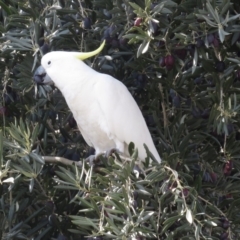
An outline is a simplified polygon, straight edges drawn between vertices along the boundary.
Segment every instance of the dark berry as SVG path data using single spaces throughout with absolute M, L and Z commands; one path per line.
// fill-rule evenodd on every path
M 172 69 L 173 65 L 174 67 L 175 60 L 173 56 L 171 55 L 167 55 L 165 58 L 165 64 L 168 70 Z
M 233 162 L 230 160 L 229 160 L 225 163 L 224 167 L 223 172 L 225 176 L 229 176 L 231 174 L 233 166 Z
M 90 18 L 89 17 L 85 17 L 83 21 L 83 28 L 86 29 L 91 29 L 92 22 Z
M 178 95 L 174 97 L 173 100 L 173 106 L 177 108 L 179 108 L 181 105 L 181 99 Z
M 6 106 L 12 103 L 12 99 L 10 95 L 10 93 L 5 93 L 4 96 L 4 100 L 5 106 Z
M 201 114 L 200 110 L 196 107 L 195 106 L 192 110 L 192 114 L 195 118 L 199 118 L 201 115 Z
M 222 61 L 218 61 L 216 64 L 216 70 L 219 72 L 224 72 L 224 71 L 226 67 L 224 62 Z
M 217 174 L 213 172 L 211 172 L 210 175 L 212 181 L 214 184 L 217 180 Z
M 137 88 L 141 89 L 145 87 L 147 80 L 147 78 L 145 74 L 138 74 L 136 78 L 136 79 L 135 83 Z
M 160 40 L 156 45 L 158 48 L 161 48 L 165 46 L 165 42 Z
M 63 142 L 63 144 L 68 142 L 68 139 L 66 138 L 67 137 L 61 136 L 59 140 L 62 144 Z
M 192 68 L 193 63 L 192 62 L 194 61 L 188 61 L 185 65 L 183 69 L 183 71 L 186 71 L 190 69 L 191 68 Z
M 77 125 L 76 121 L 74 117 L 70 117 L 68 120 L 68 125 L 69 123 L 70 128 L 75 128 Z
M 154 115 L 147 115 L 146 117 L 145 115 L 145 120 L 148 126 L 155 126 L 155 122 L 153 116 Z
M 41 50 L 43 54 L 45 54 L 49 52 L 50 48 L 49 49 L 49 44 L 45 43 L 41 46 Z
M 174 89 L 170 89 L 169 94 L 172 99 L 176 96 L 176 93 Z
M 177 49 L 176 51 L 175 49 L 175 53 L 180 59 L 184 60 L 186 58 L 187 54 L 187 53 L 186 49 Z
M 156 6 L 160 3 L 151 3 L 150 9 L 153 10 L 155 6 Z
M 111 46 L 114 48 L 118 48 L 119 44 L 119 43 L 118 39 L 112 39 L 111 42 Z
M 15 91 L 13 91 L 13 89 L 9 86 L 6 87 L 6 92 L 4 94 L 4 100 L 5 106 L 9 105 L 10 104 L 16 100 L 17 99 L 17 95 Z
M 45 203 L 45 208 L 48 215 L 53 213 L 53 212 L 55 208 L 54 202 L 53 201 L 49 201 Z
M 117 27 L 116 25 L 111 25 L 109 28 L 109 33 L 110 37 L 116 37 Z
M 49 110 L 48 114 L 49 118 L 53 121 L 55 121 L 57 117 L 57 115 L 56 111 L 52 110 Z
M 193 56 L 195 51 L 195 45 L 193 44 L 189 44 L 187 47 L 187 49 L 190 55 Z
M 234 126 L 232 123 L 228 123 L 230 124 L 227 124 L 227 128 L 228 132 L 229 135 L 233 133 L 235 131 Z
M 58 223 L 58 219 L 56 215 L 55 214 L 51 214 L 48 218 L 49 224 L 54 227 L 57 227 Z
M 138 26 L 136 27 L 140 26 L 141 22 L 142 24 L 142 18 L 137 17 L 135 21 L 134 22 L 134 26 Z
M 225 195 L 226 199 L 233 199 L 233 197 L 231 193 L 229 193 Z
M 213 42 L 213 46 L 217 48 L 217 46 L 218 48 L 220 44 L 218 39 L 216 38 L 214 38 Z
M 200 39 L 197 39 L 196 43 L 196 47 L 199 48 L 204 46 L 204 41 L 203 40 L 199 38 Z
M 236 132 L 236 140 L 239 141 L 240 139 L 240 132 Z
M 112 14 L 108 11 L 106 10 L 108 9 L 103 9 L 103 14 L 109 19 L 113 18 L 112 17 Z
M 236 76 L 237 80 L 240 80 L 240 70 L 237 70 L 236 72 Z
M 158 24 L 156 22 L 152 21 L 150 23 L 150 30 L 153 34 L 157 34 L 158 30 Z
M 230 224 L 228 220 L 224 220 L 223 224 L 222 222 L 222 226 L 224 229 L 228 229 L 230 226 Z
M 189 190 L 185 188 L 184 187 L 183 192 L 184 197 L 188 197 L 189 193 Z
M 103 37 L 105 39 L 110 38 L 110 32 L 109 28 L 107 28 L 104 30 Z
M 160 57 L 159 62 L 159 66 L 161 67 L 165 67 L 166 66 L 165 61 L 165 57 Z
M 229 233 L 225 232 L 221 234 L 220 239 L 221 240 L 228 240 L 228 234 Z
M 202 84 L 203 82 L 203 78 L 201 77 L 196 77 L 198 78 L 194 79 L 194 83 L 198 85 Z
M 138 197 L 138 192 L 136 191 L 134 191 L 133 194 L 134 199 L 137 199 Z
M 211 78 L 209 81 L 208 79 L 208 83 L 207 81 L 209 87 L 215 87 L 215 84 L 213 80 Z
M 214 35 L 212 34 L 208 34 L 207 37 L 208 43 L 211 44 L 213 43 L 214 39 Z
M 203 175 L 203 181 L 207 182 L 211 182 L 211 177 L 209 172 L 205 172 Z
M 7 107 L 3 106 L 1 107 L 0 108 L 0 116 L 7 116 L 8 115 L 8 111 Z
M 76 152 L 74 152 L 71 157 L 70 160 L 77 161 L 81 160 L 80 159 L 80 155 Z
M 135 208 L 136 209 L 138 205 L 136 200 L 135 199 L 132 203 L 133 208 Z
M 201 113 L 201 117 L 204 119 L 208 119 L 210 114 L 210 110 L 208 109 L 207 109 L 203 110 L 203 112 Z
M 12 70 L 13 75 L 16 77 L 20 72 L 17 65 L 15 65 Z
M 120 47 L 124 47 L 127 46 L 128 42 L 129 41 L 125 38 L 122 37 L 119 39 L 119 43 Z
M 57 240 L 67 240 L 69 239 L 65 236 L 61 234 L 59 234 Z

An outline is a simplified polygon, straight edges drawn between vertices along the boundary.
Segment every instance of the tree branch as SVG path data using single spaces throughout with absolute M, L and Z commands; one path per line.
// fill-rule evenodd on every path
M 163 100 L 164 100 L 164 97 L 162 85 L 163 84 L 159 83 L 159 88 L 161 95 L 162 99 L 161 103 L 163 112 L 164 126 L 164 128 L 166 128 L 168 124 L 167 119 L 166 109 L 165 104 Z
M 72 165 L 76 164 L 76 165 L 81 167 L 82 166 L 82 162 L 80 161 L 78 161 L 78 162 L 67 159 L 62 157 L 52 156 L 42 156 L 42 157 L 46 163 L 61 163 L 65 165 Z

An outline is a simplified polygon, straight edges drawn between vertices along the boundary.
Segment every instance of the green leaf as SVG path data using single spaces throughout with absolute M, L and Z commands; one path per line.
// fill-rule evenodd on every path
M 194 53 L 193 63 L 192 70 L 192 75 L 194 73 L 197 67 L 198 61 L 198 53 L 197 48 L 195 48 Z
M 147 52 L 148 48 L 149 48 L 150 40 L 144 40 L 140 45 L 137 52 L 137 58 L 141 55 Z
M 231 34 L 226 32 L 225 32 L 221 24 L 218 29 L 218 31 L 219 37 L 221 42 L 223 43 L 225 39 L 225 36 Z
M 206 21 L 208 24 L 209 25 L 212 27 L 217 27 L 217 24 L 210 20 L 207 16 L 199 14 L 196 14 L 196 15 L 198 18 L 206 20 Z
M 174 216 L 172 217 L 168 217 L 163 223 L 164 226 L 161 232 L 163 233 L 167 231 L 167 229 L 169 229 L 176 221 L 181 219 L 181 216 Z
M 45 164 L 45 162 L 43 158 L 37 154 L 36 154 L 33 152 L 32 152 L 28 155 L 37 161 L 41 164 Z
M 3 160 L 3 133 L 1 129 L 0 131 L 0 172 L 2 170 Z
M 187 209 L 186 212 L 186 217 L 187 221 L 191 224 L 193 223 L 193 219 L 191 210 L 189 209 Z
M 96 224 L 90 219 L 85 217 L 76 216 L 70 215 L 69 217 L 73 219 L 72 222 L 74 224 L 81 226 L 88 226 L 92 227 L 97 230 L 98 230 L 98 228 Z
M 137 4 L 133 2 L 129 2 L 129 5 L 132 6 L 132 7 L 135 11 L 136 14 L 141 14 L 143 11 L 143 9 Z
M 218 25 L 220 22 L 220 20 L 217 12 L 215 11 L 214 10 L 212 6 L 209 1 L 210 0 L 207 0 L 206 6 L 208 10 Z
M 11 11 L 9 7 L 2 1 L 0 1 L 0 5 L 5 12 L 9 15 L 11 15 L 12 12 Z

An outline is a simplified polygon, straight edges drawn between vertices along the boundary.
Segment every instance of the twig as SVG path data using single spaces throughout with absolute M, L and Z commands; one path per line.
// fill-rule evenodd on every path
M 82 162 L 78 161 L 78 162 L 67 159 L 62 157 L 52 156 L 44 156 L 42 157 L 45 162 L 48 163 L 61 163 L 67 165 L 72 165 L 76 164 L 76 165 L 81 167 L 82 166 Z
M 163 99 L 164 101 L 164 97 L 162 85 L 163 84 L 159 83 L 159 88 L 161 95 L 162 99 L 161 103 L 163 111 L 164 124 L 164 128 L 168 127 L 167 126 L 167 117 L 165 105 Z
M 215 208 L 216 210 L 226 218 L 227 218 L 225 214 L 218 208 L 214 207 L 216 206 L 214 205 L 205 199 L 198 195 L 197 197 L 201 200 Z
M 37 178 L 34 178 L 34 179 L 38 184 L 38 185 L 41 190 L 41 191 L 46 198 L 50 198 L 49 197 L 43 188 L 41 184 Z
M 84 12 L 81 1 L 79 0 L 79 2 L 78 0 L 81 12 L 82 17 L 86 16 L 85 15 Z
M 78 167 L 82 167 L 82 162 L 80 161 L 73 161 L 63 157 L 51 156 L 42 156 L 42 157 L 46 164 L 47 163 L 61 163 L 65 165 L 72 165 L 76 164 Z M 127 161 L 131 161 L 133 160 L 129 157 L 127 157 L 120 155 L 121 159 Z

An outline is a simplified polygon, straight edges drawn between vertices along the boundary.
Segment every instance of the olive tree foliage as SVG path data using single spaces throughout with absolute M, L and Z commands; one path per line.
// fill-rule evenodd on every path
M 64 0 L 5 0 L 0 2 L 0 139 L 0 239 L 160 239 L 239 239 L 240 205 L 239 179 L 240 161 L 239 103 L 240 83 L 240 6 L 237 0 L 161 0 L 157 1 L 143 0 Z M 109 74 L 123 82 L 128 88 L 140 107 L 163 161 L 160 165 L 150 161 L 151 155 L 146 148 L 149 157 L 137 168 L 137 151 L 131 142 L 129 149 L 132 161 L 128 161 L 115 153 L 107 159 L 104 155 L 92 167 L 84 161 L 92 152 L 83 139 L 61 93 L 54 86 L 36 85 L 32 79 L 35 70 L 40 64 L 41 57 L 48 52 L 56 50 L 73 51 L 89 51 L 97 48 L 105 38 L 106 44 L 104 49 L 97 57 L 84 61 L 95 70 Z M 81 162 L 82 166 L 64 164 L 64 159 Z M 61 160 L 57 163 L 49 160 Z

